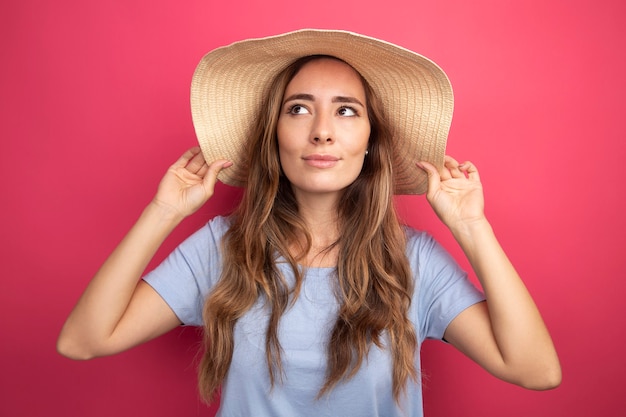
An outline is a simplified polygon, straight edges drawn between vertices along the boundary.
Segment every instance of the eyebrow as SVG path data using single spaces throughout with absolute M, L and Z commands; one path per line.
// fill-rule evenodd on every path
M 357 98 L 348 96 L 334 96 L 331 101 L 334 103 L 351 103 L 361 105 L 359 106 L 365 107 Z M 283 102 L 283 104 L 290 101 L 298 100 L 311 101 L 315 101 L 314 95 L 303 93 L 298 93 L 290 96 L 286 98 Z

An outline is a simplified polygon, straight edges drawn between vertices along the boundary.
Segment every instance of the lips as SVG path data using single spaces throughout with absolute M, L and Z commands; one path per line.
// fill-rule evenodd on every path
M 329 168 L 335 166 L 340 159 L 341 158 L 331 155 L 327 155 L 313 154 L 302 157 L 306 164 L 314 167 L 321 168 Z
M 340 158 L 330 155 L 324 155 L 312 154 L 314 155 L 309 155 L 304 157 L 303 159 L 306 160 L 312 160 L 331 161 L 338 161 Z

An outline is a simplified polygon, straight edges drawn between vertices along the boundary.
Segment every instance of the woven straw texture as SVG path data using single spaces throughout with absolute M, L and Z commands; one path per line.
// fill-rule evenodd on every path
M 191 106 L 194 125 L 200 145 L 207 163 L 222 158 L 233 161 L 234 165 L 220 173 L 219 179 L 224 183 L 235 186 L 245 186 L 246 174 L 241 168 L 241 151 L 250 134 L 252 126 L 273 78 L 288 65 L 304 56 L 321 54 L 334 56 L 347 62 L 363 76 L 383 102 L 387 116 L 391 124 L 396 145 L 394 172 L 395 194 L 423 194 L 427 188 L 426 174 L 414 164 L 418 161 L 428 161 L 438 167 L 442 166 L 453 110 L 453 96 L 450 83 L 444 72 L 434 63 L 421 55 L 387 42 L 350 32 L 307 29 L 266 38 L 244 40 L 212 51 L 203 57 L 194 74 L 191 89 Z

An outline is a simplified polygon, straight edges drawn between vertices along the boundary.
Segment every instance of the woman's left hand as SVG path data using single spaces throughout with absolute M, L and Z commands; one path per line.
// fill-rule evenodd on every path
M 476 168 L 469 160 L 461 164 L 446 155 L 443 168 L 439 171 L 431 164 L 424 162 L 417 164 L 428 173 L 428 184 L 427 199 L 439 217 L 450 230 L 467 257 L 480 283 L 486 297 L 486 303 L 478 303 L 461 312 L 447 327 L 444 338 L 491 373 L 501 379 L 532 389 L 547 389 L 557 387 L 561 381 L 561 369 L 557 354 L 548 331 L 532 298 L 498 241 L 484 214 L 484 199 L 482 185 Z
M 448 228 L 454 230 L 478 221 L 484 221 L 484 199 L 482 186 L 477 168 L 469 160 L 460 164 L 453 158 L 446 155 L 443 168 L 439 171 L 431 164 L 427 162 L 421 162 L 417 165 L 428 173 L 428 185 L 427 198 L 437 215 Z

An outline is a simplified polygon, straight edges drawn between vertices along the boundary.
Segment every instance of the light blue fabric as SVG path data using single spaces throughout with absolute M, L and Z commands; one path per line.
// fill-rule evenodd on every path
M 238 322 L 235 329 L 235 347 L 232 362 L 221 392 L 221 405 L 218 417 L 247 416 L 309 416 L 313 417 L 332 416 L 423 416 L 421 383 L 409 383 L 406 395 L 399 404 L 393 400 L 391 358 L 387 351 L 373 346 L 367 359 L 353 378 L 336 386 L 332 392 L 317 401 L 316 397 L 325 378 L 325 360 L 328 335 L 335 321 L 338 308 L 332 288 L 333 268 L 309 268 L 306 273 L 301 294 L 295 304 L 281 318 L 279 336 L 283 351 L 284 380 L 270 389 L 265 353 L 265 335 L 268 313 L 260 300 Z M 467 280 L 466 275 L 446 251 L 427 234 L 407 228 L 408 242 L 406 252 L 416 280 L 415 292 L 409 315 L 416 328 L 420 345 L 426 338 L 441 339 L 448 324 L 464 309 L 484 299 L 483 295 Z M 229 226 L 226 218 L 216 217 L 185 241 L 159 266 L 144 278 L 163 298 L 185 325 L 202 326 L 202 305 L 207 294 L 220 277 L 221 267 L 220 241 Z M 282 263 L 280 267 L 288 281 L 293 282 L 293 273 Z M 420 359 L 417 351 L 415 360 L 419 369 Z

